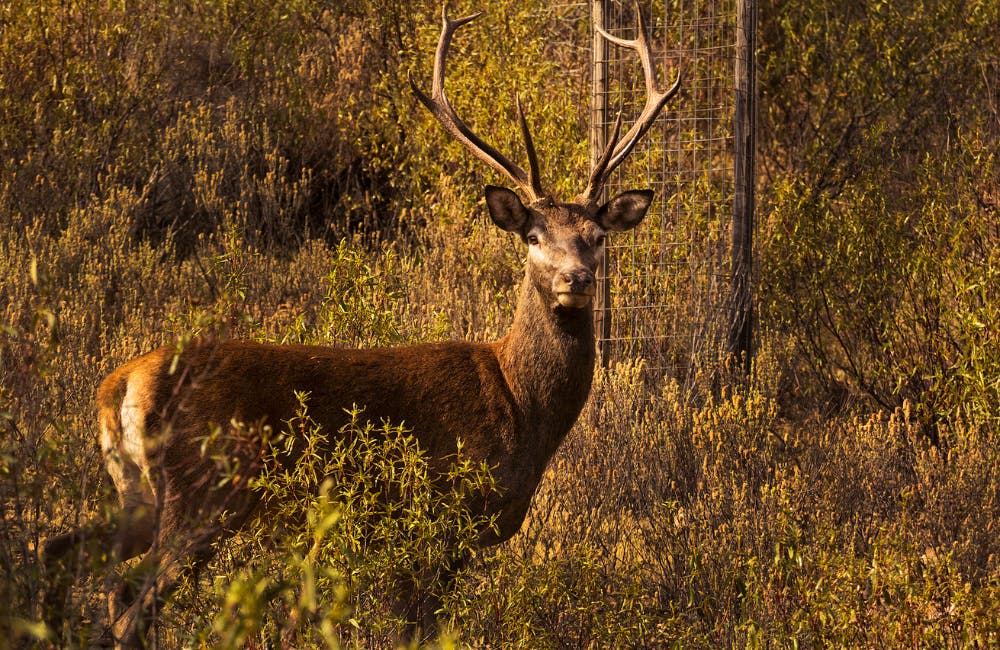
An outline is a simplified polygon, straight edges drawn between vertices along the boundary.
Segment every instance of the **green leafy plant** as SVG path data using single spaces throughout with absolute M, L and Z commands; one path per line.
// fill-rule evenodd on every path
M 402 425 L 368 423 L 359 408 L 351 412 L 351 419 L 339 432 L 325 432 L 308 418 L 308 395 L 300 395 L 300 413 L 285 425 L 288 436 L 277 433 L 252 485 L 262 503 L 261 515 L 225 551 L 226 578 L 216 578 L 210 601 L 217 615 L 202 618 L 202 628 L 191 631 L 200 644 L 237 648 L 253 637 L 269 638 L 273 643 L 328 647 L 359 644 L 370 647 L 383 645 L 405 634 L 408 613 L 448 621 L 453 602 L 454 570 L 475 554 L 479 538 L 494 522 L 468 510 L 469 495 L 485 496 L 495 490 L 488 467 L 470 463 L 459 451 L 440 475 Z M 296 463 L 285 462 L 294 440 L 305 440 L 305 449 L 295 449 Z

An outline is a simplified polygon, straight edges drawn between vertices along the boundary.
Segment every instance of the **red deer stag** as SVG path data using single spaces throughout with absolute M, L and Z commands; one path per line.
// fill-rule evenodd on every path
M 245 481 L 234 486 L 245 507 L 224 525 L 205 521 L 206 512 L 233 511 L 232 501 L 207 509 L 220 496 L 211 475 L 218 470 L 201 447 L 211 423 L 280 423 L 296 415 L 296 391 L 308 391 L 310 416 L 328 431 L 337 432 L 347 420 L 345 409 L 361 404 L 368 418 L 407 424 L 430 459 L 442 463 L 455 454 L 461 436 L 464 456 L 490 464 L 500 493 L 475 508 L 497 516 L 497 531 L 483 536 L 483 545 L 499 543 L 518 532 L 547 464 L 577 418 L 590 392 L 595 358 L 592 305 L 597 269 L 608 232 L 632 229 L 644 218 L 654 193 L 649 190 L 627 191 L 603 203 L 598 200 L 608 176 L 627 156 L 680 86 L 680 79 L 665 91 L 658 88 L 655 63 L 638 5 L 637 39 L 625 40 L 601 33 L 610 41 L 639 53 L 649 97 L 636 122 L 622 137 L 620 116 L 607 148 L 593 166 L 585 191 L 572 202 L 558 202 L 542 189 L 535 151 L 520 102 L 515 106 L 528 157 L 528 173 L 475 134 L 454 111 L 445 94 L 445 65 L 453 33 L 480 14 L 451 21 L 443 11 L 443 26 L 435 56 L 431 95 L 424 94 L 411 77 L 412 91 L 450 133 L 482 161 L 510 179 L 522 193 L 491 185 L 485 188 L 486 205 L 494 224 L 518 235 L 529 248 L 513 323 L 505 337 L 491 343 L 450 342 L 363 350 L 226 341 L 193 343 L 180 352 L 170 345 L 131 360 L 105 379 L 98 390 L 100 441 L 108 469 L 120 497 L 122 513 L 114 523 L 98 524 L 49 540 L 42 555 L 51 563 L 89 537 L 98 540 L 119 561 L 145 553 L 147 584 L 125 603 L 122 588 L 109 590 L 109 628 L 117 647 L 141 644 L 155 604 L 169 594 L 181 575 L 209 559 L 214 541 L 237 531 L 257 504 Z M 267 444 L 250 427 L 251 445 Z

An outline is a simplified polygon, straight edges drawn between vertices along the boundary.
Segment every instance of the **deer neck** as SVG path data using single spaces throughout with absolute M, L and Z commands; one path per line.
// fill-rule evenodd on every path
M 511 330 L 498 344 L 497 354 L 502 370 L 534 444 L 541 444 L 544 458 L 548 459 L 576 420 L 589 394 L 594 371 L 595 351 L 592 308 L 572 309 L 554 308 L 526 276 L 521 286 L 520 295 Z

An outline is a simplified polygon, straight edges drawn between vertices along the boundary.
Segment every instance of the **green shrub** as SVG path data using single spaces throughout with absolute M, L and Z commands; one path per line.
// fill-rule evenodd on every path
M 333 435 L 319 428 L 308 416 L 307 395 L 302 395 L 300 412 L 274 441 L 252 486 L 262 498 L 262 511 L 233 542 L 224 543 L 221 557 L 210 570 L 215 576 L 213 595 L 189 594 L 173 606 L 180 611 L 167 615 L 193 634 L 199 645 L 239 648 L 252 637 L 297 647 L 385 646 L 404 632 L 405 610 L 433 614 L 445 602 L 439 616 L 447 622 L 454 600 L 465 596 L 451 593 L 455 579 L 447 569 L 474 553 L 479 535 L 493 523 L 488 517 L 472 515 L 465 505 L 468 495 L 484 496 L 495 489 L 488 468 L 463 459 L 460 450 L 445 474 L 438 476 L 405 428 L 385 423 L 377 427 L 364 419 L 362 410 L 352 411 L 350 422 Z M 307 443 L 298 463 L 291 464 L 284 460 L 292 436 Z M 208 613 L 184 627 L 187 608 Z
M 956 417 L 971 415 L 996 425 L 997 341 L 984 325 L 992 318 L 997 287 L 996 229 L 998 161 L 995 154 L 998 132 L 996 92 L 997 59 L 980 53 L 997 51 L 1000 19 L 996 3 L 974 2 L 962 5 L 930 0 L 910 6 L 847 3 L 791 10 L 777 6 L 775 19 L 763 24 L 762 91 L 769 96 L 763 127 L 762 160 L 769 176 L 762 202 L 765 217 L 761 246 L 763 319 L 796 341 L 802 370 L 810 376 L 798 394 L 840 409 L 859 398 L 888 412 L 910 400 L 931 439 L 938 439 L 938 426 Z

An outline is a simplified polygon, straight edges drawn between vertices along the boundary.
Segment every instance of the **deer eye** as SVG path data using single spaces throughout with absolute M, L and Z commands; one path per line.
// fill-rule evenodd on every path
M 537 235 L 531 234 L 527 236 L 527 241 L 529 245 L 534 246 L 539 244 L 539 239 Z

